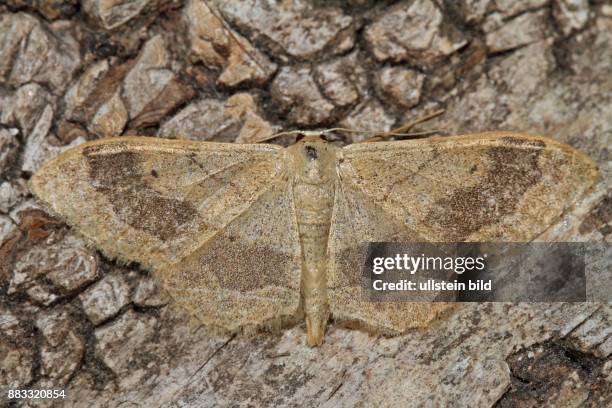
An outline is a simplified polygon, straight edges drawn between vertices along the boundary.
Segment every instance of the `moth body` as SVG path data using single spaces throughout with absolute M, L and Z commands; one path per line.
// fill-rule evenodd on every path
M 329 308 L 327 298 L 327 249 L 334 199 L 336 180 L 336 172 L 335 167 L 337 148 L 316 136 L 308 136 L 287 150 L 293 169 L 293 191 L 299 236 L 302 253 L 302 264 L 301 287 L 303 307 L 306 318 L 307 332 L 307 343 L 312 346 L 321 345 L 329 315 Z

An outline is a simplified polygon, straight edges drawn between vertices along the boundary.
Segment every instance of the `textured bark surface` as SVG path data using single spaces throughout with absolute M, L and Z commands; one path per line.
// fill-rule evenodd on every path
M 590 155 L 600 165 L 601 179 L 593 191 L 539 238 L 546 240 L 609 242 L 612 237 L 612 164 L 612 6 L 606 1 L 533 0 L 383 1 L 364 0 L 311 2 L 135 0 L 32 1 L 8 0 L 0 4 L 0 328 L 0 405 L 90 407 L 312 406 L 599 407 L 612 405 L 612 308 L 609 303 L 466 304 L 435 326 L 390 339 L 332 325 L 320 349 L 304 346 L 304 324 L 276 334 L 226 336 L 197 325 L 175 308 L 149 275 L 134 265 L 121 265 L 100 255 L 65 225 L 39 209 L 28 190 L 26 180 L 40 165 L 69 147 L 104 136 L 139 134 L 204 140 L 250 142 L 282 130 L 343 126 L 366 130 L 387 130 L 444 107 L 445 115 L 419 126 L 417 130 L 438 129 L 445 135 L 503 129 L 549 135 Z M 66 401 L 5 402 L 8 388 L 67 389 Z M 587 289 L 594 299 L 610 296 L 594 279 Z M 348 133 L 336 136 L 342 142 L 360 141 L 368 135 Z M 291 144 L 291 136 L 277 141 Z

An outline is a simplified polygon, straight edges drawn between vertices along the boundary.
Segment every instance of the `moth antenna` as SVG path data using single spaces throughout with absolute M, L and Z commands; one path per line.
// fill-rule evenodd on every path
M 229 35 L 232 39 L 245 54 L 257 65 L 260 70 L 265 71 L 265 69 L 260 63 L 246 48 L 236 36 L 233 32 L 232 28 L 229 25 L 217 12 L 216 7 L 211 6 L 208 1 L 204 2 L 210 11 L 214 18 L 218 20 L 225 29 Z
M 253 142 L 254 143 L 259 143 L 267 141 L 281 136 L 285 136 L 299 134 L 304 134 L 304 131 L 296 130 L 292 130 L 294 131 L 285 131 L 276 133 L 259 139 Z
M 384 133 L 376 135 L 383 138 L 388 137 L 401 135 L 401 133 L 404 133 L 410 129 L 417 125 L 428 121 L 443 114 L 445 112 L 444 108 L 434 112 L 430 114 L 424 116 L 413 121 L 408 123 Z
M 339 131 L 353 133 L 375 133 L 379 131 L 364 130 L 347 128 L 337 127 L 333 128 L 323 129 L 322 132 L 334 132 Z
M 386 132 L 381 133 L 378 131 L 354 129 L 339 127 L 325 129 L 321 132 L 334 132 L 338 131 L 352 133 L 370 134 L 374 136 L 359 143 L 366 142 L 380 141 L 393 136 L 399 136 L 410 137 L 428 135 L 442 131 L 438 129 L 434 130 L 419 132 L 405 132 L 416 125 L 430 120 L 444 113 L 444 108 L 416 120 Z
M 356 143 L 368 143 L 382 141 L 388 138 L 393 136 L 400 137 L 413 137 L 424 136 L 438 133 L 442 133 L 446 132 L 446 129 L 436 129 L 425 131 L 419 132 L 397 133 L 391 133 L 383 135 L 377 135 L 368 139 Z
M 352 133 L 373 134 L 373 137 L 362 142 L 370 142 L 382 140 L 394 136 L 412 137 L 417 136 L 427 135 L 440 132 L 440 129 L 420 132 L 405 132 L 416 125 L 430 120 L 444 113 L 446 110 L 441 109 L 423 117 L 402 126 L 380 134 L 378 131 L 354 129 L 341 127 L 329 128 L 321 130 L 320 133 L 334 132 L 338 131 Z M 305 131 L 295 130 L 293 131 L 285 131 L 273 134 L 269 136 L 256 140 L 254 143 L 260 143 L 282 136 L 301 134 Z

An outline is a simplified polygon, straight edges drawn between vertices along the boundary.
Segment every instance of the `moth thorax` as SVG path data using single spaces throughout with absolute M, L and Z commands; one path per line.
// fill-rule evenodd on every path
M 308 141 L 293 145 L 291 152 L 293 156 L 294 174 L 293 190 L 296 206 L 297 221 L 302 245 L 308 246 L 314 253 L 319 253 L 321 248 L 326 247 L 334 200 L 336 148 L 324 141 Z

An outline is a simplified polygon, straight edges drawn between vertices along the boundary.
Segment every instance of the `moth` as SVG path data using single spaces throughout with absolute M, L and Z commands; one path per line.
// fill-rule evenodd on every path
M 323 135 L 306 131 L 296 143 L 286 148 L 271 144 L 235 144 L 137 137 L 122 137 L 96 140 L 70 149 L 41 168 L 31 179 L 31 190 L 54 212 L 88 239 L 106 256 L 124 262 L 136 262 L 152 272 L 178 305 L 184 307 L 205 324 L 230 330 L 269 327 L 305 318 L 308 345 L 321 345 L 329 319 L 390 335 L 425 326 L 446 309 L 445 303 L 367 302 L 361 294 L 362 243 L 371 242 L 530 241 L 553 223 L 597 181 L 597 167 L 591 159 L 573 148 L 545 137 L 509 132 L 490 132 L 458 136 L 353 144 L 341 148 L 327 141 Z

